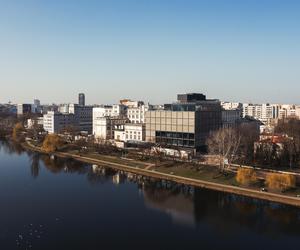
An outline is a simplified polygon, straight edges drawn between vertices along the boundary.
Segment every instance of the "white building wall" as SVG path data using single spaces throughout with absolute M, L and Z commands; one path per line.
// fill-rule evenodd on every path
M 142 105 L 138 107 L 132 107 L 128 108 L 127 112 L 127 116 L 131 123 L 144 123 L 145 121 L 145 112 L 149 110 L 149 107 L 145 105 Z
M 57 113 L 53 111 L 49 111 L 48 113 L 43 116 L 43 129 L 49 133 L 60 133 L 61 131 L 69 126 L 73 126 L 76 127 L 76 125 L 74 122 L 74 115 L 72 114 L 65 114 Z
M 137 141 L 142 142 L 140 141 L 145 141 L 145 125 L 143 124 L 125 124 L 125 141 Z
M 278 105 L 276 104 L 266 104 L 268 103 L 262 104 L 252 104 L 244 103 L 243 106 L 243 117 L 248 116 L 252 117 L 259 120 L 263 122 L 267 122 L 271 119 L 274 119 L 278 118 L 280 112 L 278 110 Z

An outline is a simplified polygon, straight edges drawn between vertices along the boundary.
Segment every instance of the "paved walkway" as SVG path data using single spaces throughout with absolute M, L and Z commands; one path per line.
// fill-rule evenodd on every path
M 158 172 L 152 170 L 148 170 L 153 166 L 149 166 L 148 165 L 149 169 L 143 169 L 136 167 L 131 167 L 124 164 L 95 159 L 93 158 L 81 156 L 75 154 L 60 152 L 52 153 L 59 157 L 72 158 L 83 162 L 102 165 L 103 164 L 109 167 L 139 175 L 142 175 L 159 179 L 171 181 L 182 184 L 189 185 L 201 188 L 205 188 L 223 192 L 246 196 L 248 197 L 266 200 L 280 203 L 292 205 L 300 207 L 300 198 L 284 195 L 272 193 L 258 191 L 256 190 L 227 185 L 195 179 Z M 27 147 L 37 151 L 42 152 L 40 148 L 27 146 Z

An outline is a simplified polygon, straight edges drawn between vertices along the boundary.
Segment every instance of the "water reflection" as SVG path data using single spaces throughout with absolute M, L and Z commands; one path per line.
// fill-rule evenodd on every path
M 134 175 L 129 173 L 118 172 L 108 168 L 100 167 L 96 171 L 95 169 L 88 173 L 89 179 L 94 183 L 98 181 L 102 182 L 110 180 L 116 184 L 126 181 L 136 183 L 138 187 L 142 190 L 146 207 L 163 212 L 169 215 L 175 224 L 188 225 L 194 227 L 198 225 L 205 224 L 213 228 L 221 234 L 233 235 L 242 228 L 250 229 L 260 234 L 267 234 L 272 235 L 284 232 L 298 235 L 300 231 L 300 210 L 295 207 L 283 205 L 266 201 L 204 189 L 194 189 L 188 186 L 175 184 Z
M 21 145 L 12 141 L 1 139 L 0 142 L 0 150 L 1 150 L 5 151 L 3 152 L 9 155 L 14 154 L 20 155 L 25 152 L 25 151 Z

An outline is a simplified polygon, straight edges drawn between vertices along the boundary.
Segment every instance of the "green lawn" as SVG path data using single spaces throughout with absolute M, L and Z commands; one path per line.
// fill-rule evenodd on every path
M 202 180 L 207 181 L 223 184 L 238 186 L 238 184 L 235 179 L 235 174 L 231 173 L 229 173 L 225 176 L 219 172 L 218 168 L 210 166 L 192 166 L 188 164 L 180 164 L 178 163 L 173 166 L 163 166 L 155 168 L 157 172 L 167 173 L 169 174 L 171 173 L 175 175 Z

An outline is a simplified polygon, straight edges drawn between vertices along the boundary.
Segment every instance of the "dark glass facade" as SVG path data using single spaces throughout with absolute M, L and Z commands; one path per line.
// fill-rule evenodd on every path
M 192 133 L 173 132 L 165 131 L 156 131 L 155 136 L 156 143 L 165 144 L 182 147 L 195 147 L 195 135 Z

